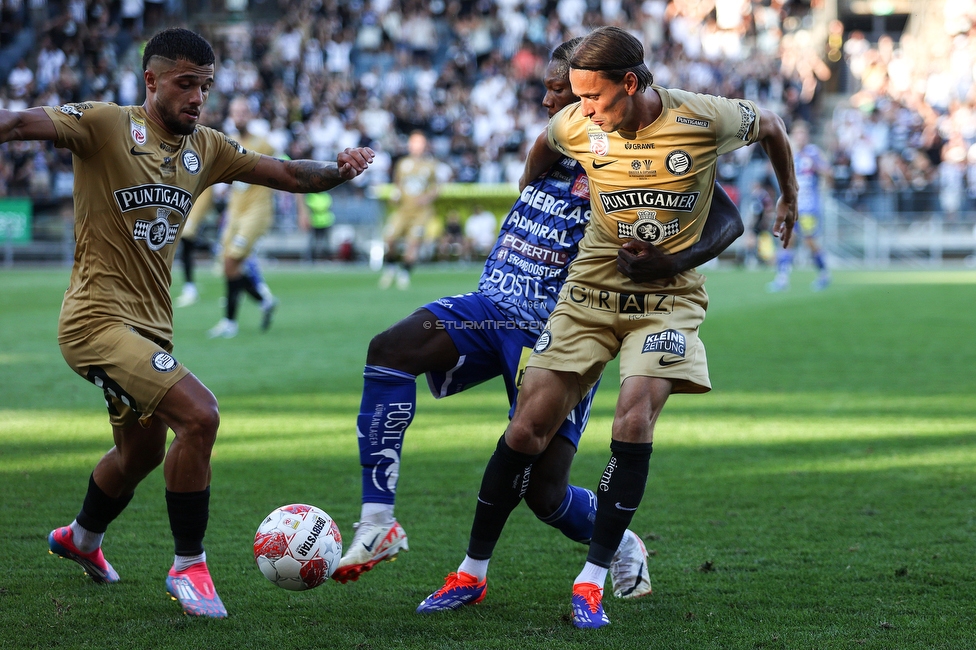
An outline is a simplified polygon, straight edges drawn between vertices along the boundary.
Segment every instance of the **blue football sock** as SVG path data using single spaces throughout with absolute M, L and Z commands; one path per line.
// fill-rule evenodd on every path
M 813 255 L 813 261 L 817 269 L 821 271 L 826 271 L 826 265 L 824 255 L 822 251 L 819 251 Z
M 264 282 L 262 272 L 255 256 L 251 255 L 245 260 L 242 271 L 244 275 L 250 278 L 256 287 Z
M 414 416 L 416 408 L 416 377 L 408 373 L 384 367 L 367 365 L 364 370 L 364 384 L 360 411 L 357 421 L 357 432 L 362 470 L 363 502 L 394 504 L 398 477 L 403 436 Z
M 779 274 L 787 275 L 791 272 L 793 259 L 793 250 L 780 250 L 777 254 L 777 270 Z
M 557 529 L 571 540 L 588 544 L 592 536 L 597 506 L 596 497 L 592 491 L 577 486 L 569 485 L 562 503 L 554 513 L 545 518 L 539 517 L 540 521 Z

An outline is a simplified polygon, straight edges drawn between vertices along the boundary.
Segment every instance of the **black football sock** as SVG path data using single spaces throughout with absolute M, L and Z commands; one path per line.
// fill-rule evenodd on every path
M 242 276 L 234 279 L 227 279 L 227 293 L 226 318 L 231 321 L 236 321 L 241 291 L 244 287 L 244 278 Z
M 194 262 L 193 255 L 195 247 L 195 240 L 186 236 L 182 237 L 181 258 L 184 274 L 184 282 L 192 284 L 194 281 Z
M 484 560 L 489 559 L 510 514 L 521 501 L 526 491 L 532 466 L 541 454 L 531 455 L 514 451 L 507 444 L 503 435 L 500 439 L 492 456 L 485 470 L 479 494 L 474 521 L 472 526 L 467 555 L 475 560 Z
M 165 494 L 170 523 L 175 545 L 175 555 L 180 556 L 195 556 L 204 553 L 203 542 L 209 518 L 209 506 L 210 490 L 208 486 L 205 490 L 196 492 L 172 492 L 167 489 Z
M 259 302 L 262 302 L 264 298 L 258 289 L 253 277 L 246 273 L 239 279 L 242 281 L 242 289 L 248 293 L 253 299 Z
M 96 483 L 92 474 L 89 480 L 88 490 L 85 497 L 82 508 L 76 518 L 77 523 L 87 530 L 94 533 L 105 533 L 109 524 L 124 510 L 133 497 L 134 493 L 115 498 L 110 497 L 103 492 Z
M 610 446 L 612 454 L 597 490 L 597 509 L 592 538 L 586 560 L 600 567 L 608 568 L 626 530 L 630 524 L 643 496 L 649 469 L 649 461 L 652 451 L 652 443 L 631 443 L 612 441 Z

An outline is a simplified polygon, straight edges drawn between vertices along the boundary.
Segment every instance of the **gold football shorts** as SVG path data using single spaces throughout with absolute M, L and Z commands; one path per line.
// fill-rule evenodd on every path
M 261 207 L 247 208 L 238 213 L 230 215 L 221 240 L 223 255 L 236 260 L 243 260 L 247 258 L 258 239 L 266 233 L 272 224 L 273 213 Z
M 428 224 L 434 216 L 434 211 L 430 206 L 411 209 L 399 209 L 392 214 L 384 231 L 384 240 L 389 243 L 403 239 L 408 242 L 413 243 L 424 239 Z
M 87 337 L 60 343 L 62 355 L 72 370 L 104 390 L 111 425 L 121 427 L 128 426 L 139 420 L 147 421 L 170 388 L 190 372 L 171 355 L 172 345 L 169 341 L 157 341 L 122 323 L 114 323 L 94 329 Z
M 704 287 L 683 295 L 664 293 L 631 294 L 617 293 L 568 282 L 561 290 L 559 300 L 528 361 L 527 366 L 579 374 L 581 394 L 586 394 L 598 380 L 606 364 L 619 354 L 621 384 L 629 376 L 659 377 L 673 381 L 673 393 L 702 393 L 711 390 L 704 346 L 697 333 L 705 315 L 708 299 Z

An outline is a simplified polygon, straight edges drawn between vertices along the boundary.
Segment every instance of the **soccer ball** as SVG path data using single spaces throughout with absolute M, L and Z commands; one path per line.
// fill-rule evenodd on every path
M 257 530 L 253 545 L 255 560 L 263 575 L 274 584 L 287 590 L 300 591 L 314 588 L 322 584 L 332 576 L 342 555 L 342 542 L 340 532 L 332 518 L 322 510 L 313 506 L 301 504 L 293 504 L 277 508 L 266 517 Z

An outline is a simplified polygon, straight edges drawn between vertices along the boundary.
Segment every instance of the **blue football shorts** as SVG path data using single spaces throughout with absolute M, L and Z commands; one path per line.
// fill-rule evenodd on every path
M 501 375 L 504 379 L 511 407 L 508 418 L 513 416 L 521 375 L 525 369 L 525 364 L 538 338 L 538 332 L 518 328 L 516 322 L 509 318 L 481 293 L 474 292 L 456 296 L 446 297 L 423 306 L 439 319 L 435 326 L 446 330 L 459 352 L 458 365 L 446 372 L 427 372 L 428 385 L 435 399 L 455 394 Z M 562 424 L 557 432 L 577 447 L 588 420 L 593 397 L 599 385 L 598 381 Z

